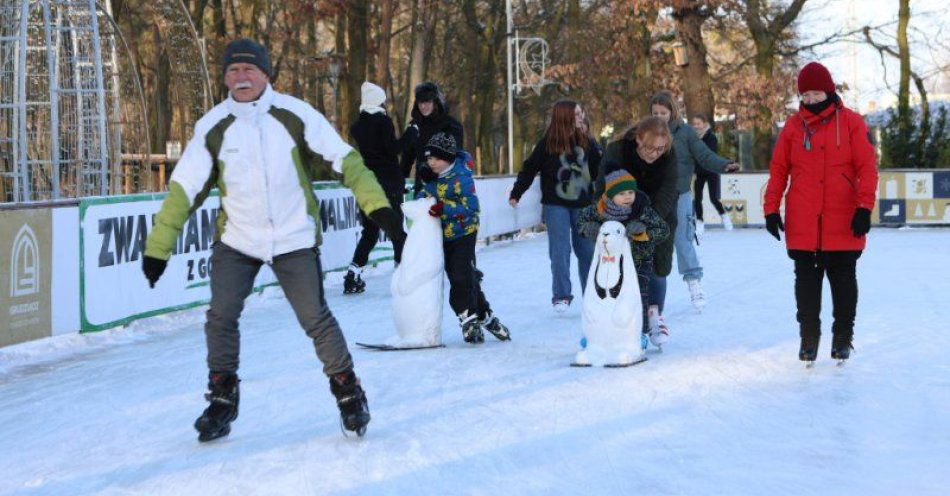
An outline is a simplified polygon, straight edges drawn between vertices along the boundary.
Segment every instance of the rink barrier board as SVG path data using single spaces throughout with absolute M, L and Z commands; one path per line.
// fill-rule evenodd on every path
M 81 200 L 79 207 L 79 328 L 81 332 L 92 332 L 128 324 L 134 320 L 205 305 L 211 300 L 208 279 L 214 222 L 221 199 L 213 192 L 199 209 L 186 222 L 165 272 L 154 288 L 149 288 L 141 272 L 141 248 L 152 221 L 166 195 L 157 193 L 111 197 L 94 197 Z M 357 215 L 358 207 L 351 192 L 337 183 L 315 183 L 314 189 L 320 204 L 323 240 L 320 250 L 325 273 L 346 270 L 362 229 Z M 540 224 L 540 189 L 534 186 L 535 206 L 531 207 L 531 193 L 523 205 L 514 210 L 506 203 L 514 177 L 477 178 L 476 186 L 483 208 L 481 237 L 495 236 Z M 370 265 L 393 259 L 391 243 L 383 236 L 371 253 Z M 257 293 L 277 282 L 273 274 L 265 264 L 253 285 Z M 505 209 L 490 207 L 495 202 Z
M 89 322 L 85 307 L 91 298 L 103 297 L 102 291 L 96 295 L 87 295 L 85 286 L 86 240 L 81 223 L 92 204 L 124 205 L 145 200 L 161 201 L 163 193 L 0 206 L 1 219 L 20 227 L 13 211 L 46 210 L 51 212 L 51 243 L 37 245 L 42 259 L 49 252 L 49 266 L 40 268 L 40 283 L 49 287 L 49 319 L 41 316 L 39 323 L 46 327 L 29 336 L 12 339 L 7 329 L 0 327 L 0 346 L 47 336 L 100 330 L 129 323 L 133 320 L 207 304 L 208 298 L 196 298 L 186 302 L 135 312 L 126 309 L 123 316 L 103 322 Z M 950 225 L 950 170 L 901 170 L 888 169 L 880 172 L 877 203 L 871 219 L 878 226 L 915 225 L 919 226 Z M 539 180 L 523 197 L 517 209 L 511 209 L 507 202 L 514 176 L 477 178 L 476 184 L 482 209 L 480 236 L 485 237 L 496 236 L 535 226 L 541 223 Z M 722 198 L 736 226 L 756 227 L 765 224 L 761 206 L 768 175 L 763 173 L 740 173 L 722 175 Z M 334 264 L 324 263 L 327 272 L 345 270 L 359 234 L 360 225 L 351 225 L 352 235 L 341 239 L 347 246 L 331 249 L 326 243 L 321 248 L 322 259 L 332 251 L 342 253 L 343 261 Z M 349 193 L 338 182 L 314 183 L 318 199 L 334 190 L 341 190 L 344 195 Z M 392 247 L 381 243 L 373 252 L 371 263 L 391 260 Z M 712 226 L 722 221 L 708 200 L 708 192 L 703 199 L 707 223 Z M 14 262 L 9 236 L 0 236 L 0 249 L 7 258 L 7 268 Z M 7 281 L 0 288 L 0 303 L 10 300 L 11 289 Z M 259 278 L 254 287 L 258 292 L 274 282 Z M 46 301 L 17 308 L 29 311 L 47 306 Z M 136 267 L 132 280 L 144 283 L 140 268 Z M 0 305 L 4 319 L 11 320 L 9 307 Z M 110 303 L 121 307 L 121 300 L 112 299 Z M 191 289 L 207 288 L 206 284 Z
M 877 201 L 872 212 L 872 224 L 880 226 L 927 226 L 950 225 L 950 169 L 918 170 L 883 169 L 879 173 Z M 761 227 L 765 224 L 763 211 L 764 195 L 769 175 L 764 173 L 721 174 L 721 203 L 736 227 Z M 707 185 L 703 192 L 703 204 L 704 218 L 707 225 L 721 225 L 722 219 L 709 200 Z

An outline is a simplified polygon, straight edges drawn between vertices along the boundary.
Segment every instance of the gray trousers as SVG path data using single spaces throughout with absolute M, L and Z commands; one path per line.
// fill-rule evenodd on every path
M 323 364 L 323 371 L 328 376 L 352 369 L 353 363 L 340 326 L 328 308 L 324 297 L 323 280 L 318 248 L 299 250 L 274 257 L 271 267 L 278 281 L 293 309 L 301 326 L 312 340 L 318 357 Z M 221 242 L 216 242 L 213 248 L 211 277 L 211 300 L 205 327 L 208 353 L 207 361 L 210 371 L 236 372 L 239 364 L 240 338 L 238 323 L 246 299 L 252 291 L 254 279 L 264 262 L 247 256 Z

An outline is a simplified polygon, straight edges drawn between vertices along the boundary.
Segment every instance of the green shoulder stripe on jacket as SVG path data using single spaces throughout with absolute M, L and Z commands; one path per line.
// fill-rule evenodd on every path
M 195 196 L 194 201 L 190 202 L 186 193 L 181 185 L 173 180 L 169 184 L 169 191 L 155 220 L 146 242 L 145 255 L 167 261 L 170 256 L 176 240 L 189 216 L 203 204 L 214 185 L 224 181 L 220 181 L 223 164 L 219 164 L 218 157 L 225 130 L 236 120 L 232 114 L 217 123 L 205 136 L 205 146 L 211 157 L 211 170 L 202 188 Z M 217 220 L 215 239 L 220 239 L 226 215 L 222 207 Z M 226 192 L 221 187 L 221 195 Z
M 299 175 L 307 197 L 308 213 L 310 213 L 312 200 L 313 216 L 318 227 L 318 245 L 320 240 L 320 224 L 318 204 L 310 184 L 314 176 L 314 166 L 318 163 L 317 157 L 309 148 L 304 137 L 304 123 L 301 118 L 289 110 L 275 107 L 271 107 L 268 112 L 285 127 L 297 145 L 297 154 L 294 158 L 297 165 Z M 361 156 L 354 150 L 343 159 L 343 185 L 352 190 L 361 210 L 368 214 L 378 209 L 390 206 L 385 194 L 374 173 L 366 167 Z

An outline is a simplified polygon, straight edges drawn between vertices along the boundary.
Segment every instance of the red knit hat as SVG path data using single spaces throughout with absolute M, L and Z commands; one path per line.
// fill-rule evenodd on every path
M 807 91 L 822 91 L 828 94 L 836 92 L 835 84 L 829 71 L 826 67 L 817 62 L 811 62 L 804 66 L 799 73 L 797 81 L 798 89 L 798 93 L 801 94 Z

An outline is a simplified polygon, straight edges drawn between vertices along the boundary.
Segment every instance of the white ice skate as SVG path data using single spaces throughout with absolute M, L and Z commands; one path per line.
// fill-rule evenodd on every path
M 733 229 L 733 224 L 730 216 L 728 213 L 724 213 L 722 217 L 722 221 L 724 229 L 728 231 L 734 230 Z
M 700 239 L 704 236 L 705 230 L 704 225 L 704 221 L 702 220 L 697 219 L 696 221 L 695 219 L 695 233 L 696 237 Z
M 701 312 L 707 303 L 706 295 L 701 285 L 700 280 L 696 279 L 687 281 L 691 302 L 694 307 L 697 311 Z

